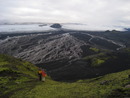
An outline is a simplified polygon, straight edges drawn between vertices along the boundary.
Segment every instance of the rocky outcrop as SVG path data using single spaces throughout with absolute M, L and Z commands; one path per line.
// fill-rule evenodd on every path
M 53 24 L 49 27 L 56 28 L 61 28 L 62 26 L 60 24 L 56 23 L 54 24 Z

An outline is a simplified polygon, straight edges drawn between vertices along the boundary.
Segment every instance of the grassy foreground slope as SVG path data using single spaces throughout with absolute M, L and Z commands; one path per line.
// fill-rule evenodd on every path
M 24 61 L 20 60 L 22 59 L 17 59 L 13 57 L 5 55 L 0 54 L 0 97 L 4 97 L 2 98 L 8 97 L 14 93 L 15 91 L 20 90 L 25 87 L 28 86 L 30 86 L 32 83 L 31 82 L 37 79 L 37 67 L 36 67 L 32 64 L 28 62 Z M 28 82 L 31 81 L 30 83 Z M 28 84 L 30 85 L 25 85 Z
M 130 88 L 128 88 L 124 87 L 130 83 L 130 79 L 128 78 L 128 74 L 130 74 L 130 70 L 125 70 L 127 71 L 124 71 L 107 75 L 91 79 L 84 80 L 80 80 L 76 82 L 71 83 L 59 82 L 54 81 L 48 78 L 47 78 L 46 82 L 42 83 L 42 82 L 38 84 L 35 88 L 29 91 L 28 90 L 24 90 L 16 92 L 11 98 L 24 98 L 26 95 L 26 98 L 117 98 L 130 97 Z
M 0 55 L 0 97 L 3 98 L 117 98 L 130 97 L 130 88 L 128 87 L 130 83 L 130 78 L 128 78 L 128 75 L 130 75 L 130 70 L 126 70 L 121 72 L 114 73 L 103 76 L 102 76 L 95 78 L 83 80 L 79 80 L 75 82 L 70 83 L 64 82 L 60 82 L 54 81 L 49 77 L 46 78 L 46 82 L 42 82 L 38 81 L 37 76 L 37 67 L 28 62 L 8 56 L 4 55 Z

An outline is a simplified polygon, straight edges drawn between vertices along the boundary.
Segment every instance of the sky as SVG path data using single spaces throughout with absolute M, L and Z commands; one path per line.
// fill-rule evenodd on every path
M 109 25 L 122 26 L 130 26 L 130 0 L 0 0 L 0 22 L 37 22 L 62 23 L 84 23 L 90 25 L 106 25 L 111 26 Z

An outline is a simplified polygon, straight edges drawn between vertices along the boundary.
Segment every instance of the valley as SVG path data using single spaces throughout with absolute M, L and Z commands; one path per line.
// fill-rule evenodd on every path
M 130 63 L 130 41 L 129 37 L 130 35 L 128 31 L 121 31 L 123 32 L 117 31 L 101 31 L 82 31 L 63 29 L 59 29 L 52 31 L 34 32 L 12 33 L 14 32 L 6 33 L 1 33 L 0 36 L 0 85 L 0 97 L 7 98 L 15 98 L 19 97 L 22 98 L 25 96 L 28 98 L 32 97 L 37 98 L 48 97 L 52 98 L 63 97 L 69 97 L 73 98 L 78 97 L 85 97 L 89 98 L 98 96 L 99 98 L 104 97 L 108 98 L 123 97 L 127 97 L 130 95 L 128 85 L 129 87 Z M 43 68 L 47 71 L 46 83 L 41 83 L 38 79 L 37 72 L 39 67 Z
M 39 32 L 27 33 L 17 33 L 5 34 L 1 34 L 0 46 L 0 53 L 5 54 L 11 55 L 15 57 L 20 58 L 24 60 L 29 61 L 36 65 L 36 66 L 45 68 L 48 72 L 48 73 L 54 80 L 63 81 L 68 81 L 82 79 L 87 78 L 91 78 L 107 74 L 108 73 L 117 72 L 129 68 L 129 62 L 127 63 L 128 67 L 124 67 L 122 64 L 127 62 L 124 60 L 120 61 L 120 63 L 117 62 L 118 58 L 119 60 L 123 59 L 121 55 L 122 53 L 121 51 L 125 49 L 130 47 L 129 43 L 129 39 L 118 40 L 121 36 L 125 34 L 126 37 L 130 35 L 130 34 L 124 31 L 121 32 L 117 31 L 116 36 L 115 38 L 115 33 L 103 31 L 99 32 L 100 31 L 78 31 L 62 29 L 58 29 L 60 30 L 54 31 Z M 97 62 L 96 66 L 103 66 L 101 67 L 92 67 L 92 62 Z M 104 63 L 98 64 L 97 60 L 98 60 Z M 110 65 L 108 63 L 110 62 L 114 62 Z M 93 57 L 98 59 L 93 60 Z M 84 58 L 91 58 L 85 60 Z M 112 58 L 115 56 L 117 59 Z M 116 64 L 120 64 L 117 67 Z M 128 56 L 127 60 L 129 58 L 129 54 Z M 105 58 L 110 58 L 108 59 L 103 59 Z M 80 74 L 77 73 L 78 70 Z M 127 54 L 127 52 L 124 53 Z M 111 36 L 113 37 L 108 37 Z M 110 57 L 108 56 L 111 55 Z

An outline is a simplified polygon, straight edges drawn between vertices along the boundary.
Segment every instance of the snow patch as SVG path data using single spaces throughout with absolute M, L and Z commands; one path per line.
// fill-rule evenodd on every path
M 107 26 L 103 25 L 105 26 L 99 25 L 94 25 L 80 24 L 74 24 L 76 23 L 71 24 L 69 23 L 65 23 L 67 24 L 63 24 L 62 27 L 62 28 L 66 29 L 77 30 L 92 31 L 102 31 L 111 30 L 115 30 L 124 31 L 124 27 L 123 27 L 119 26 L 121 27 L 117 26 Z
M 29 25 L 25 24 L 17 24 L 15 25 L 0 25 L 0 33 L 4 33 L 2 32 L 6 33 L 4 32 L 11 33 L 17 32 L 15 33 L 24 32 L 30 32 L 43 31 L 55 30 L 56 29 L 52 28 L 48 25 L 40 27 L 39 24 L 27 24 Z

